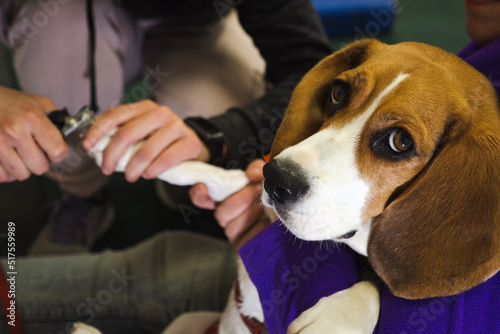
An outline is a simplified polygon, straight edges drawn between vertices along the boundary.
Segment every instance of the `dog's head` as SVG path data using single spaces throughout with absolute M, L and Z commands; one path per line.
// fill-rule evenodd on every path
M 396 295 L 408 298 L 419 298 L 449 295 L 464 291 L 484 281 L 500 269 L 500 120 L 496 94 L 486 78 L 456 56 L 434 47 L 416 43 L 403 43 L 389 46 L 374 40 L 363 40 L 345 48 L 322 61 L 307 74 L 296 88 L 272 148 L 271 161 L 264 168 L 265 184 L 264 203 L 273 207 L 290 231 L 304 240 L 343 240 L 361 253 L 367 253 L 375 270 Z

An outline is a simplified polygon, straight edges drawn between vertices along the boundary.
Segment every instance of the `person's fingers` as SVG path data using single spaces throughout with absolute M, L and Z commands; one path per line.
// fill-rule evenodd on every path
M 238 249 L 246 242 L 263 229 L 269 224 L 269 219 L 266 217 L 264 208 L 260 202 L 260 196 L 262 192 L 262 168 L 264 164 L 264 160 L 259 160 L 251 163 L 247 168 L 246 173 L 247 177 L 255 182 L 248 185 L 238 192 L 232 195 L 222 202 L 218 204 L 209 197 L 207 187 L 202 184 L 197 184 L 190 189 L 190 195 L 194 204 L 200 207 L 208 209 L 215 208 L 214 215 L 220 226 L 224 228 L 225 233 L 230 242 Z
M 199 182 L 190 188 L 189 193 L 191 199 L 194 205 L 203 209 L 212 210 L 216 209 L 216 202 L 210 197 L 208 193 L 208 189 L 206 185 Z
M 89 150 L 110 131 L 120 125 L 138 116 L 146 111 L 159 107 L 156 103 L 150 100 L 143 100 L 136 103 L 125 104 L 113 108 L 98 116 L 92 126 L 88 130 L 83 142 L 82 145 L 85 150 Z
M 130 146 L 142 140 L 148 136 L 150 132 L 158 128 L 159 124 L 157 124 L 151 116 L 151 112 L 146 112 L 141 117 L 132 120 L 118 129 L 114 135 L 111 138 L 103 153 L 103 160 L 102 169 L 104 174 L 110 174 L 114 171 L 119 160 Z
M 91 149 L 92 147 L 110 131 L 126 121 L 142 113 L 146 106 L 146 104 L 140 103 L 133 103 L 131 104 L 125 104 L 112 108 L 97 116 L 91 127 L 88 130 L 82 143 L 82 147 L 87 150 Z
M 256 159 L 250 163 L 245 171 L 245 173 L 250 182 L 254 182 L 253 183 L 261 181 L 264 179 L 263 174 L 263 166 L 265 165 L 265 161 L 261 159 Z
M 41 112 L 37 114 L 41 116 L 35 116 L 34 113 L 29 113 L 25 119 L 25 123 L 21 126 L 19 123 L 6 126 L 2 129 L 2 155 L 5 161 L 8 159 L 15 159 L 11 161 L 14 166 L 6 165 L 5 167 L 8 172 L 17 179 L 20 177 L 25 178 L 24 169 L 19 167 L 22 163 L 30 173 L 34 173 L 40 175 L 46 172 L 49 168 L 50 164 L 43 150 L 32 137 L 31 129 L 34 125 L 35 119 L 46 118 Z M 22 174 L 12 174 L 12 168 L 21 168 L 19 171 Z M 49 126 L 47 131 L 53 130 L 57 131 L 54 126 Z
M 67 152 L 67 147 L 60 132 L 49 119 L 46 114 L 57 109 L 52 100 L 44 97 L 0 87 L 0 160 L 2 167 L 0 178 L 6 181 L 13 179 L 21 181 L 27 179 L 32 172 L 39 175 L 46 172 L 50 166 L 50 161 L 58 162 L 65 159 Z
M 232 221 L 243 214 L 244 212 L 248 210 L 258 202 L 260 194 L 262 190 L 262 186 L 259 184 L 251 184 L 248 185 L 238 192 L 229 197 L 218 206 L 214 214 L 216 219 L 222 227 L 225 227 Z
M 23 181 L 27 179 L 30 175 L 30 173 L 17 153 L 14 148 L 10 146 L 2 140 L 0 140 L 0 162 L 7 173 L 14 179 L 19 181 Z
M 37 175 L 41 175 L 47 172 L 50 167 L 50 163 L 47 157 L 37 144 L 33 141 L 26 141 L 20 143 L 17 147 L 17 152 L 19 156 L 25 165 L 28 170 L 32 173 Z
M 57 108 L 53 101 L 49 98 L 43 96 L 39 96 L 31 95 L 34 96 L 37 100 L 37 101 L 44 112 L 47 113 L 57 110 Z
M 178 139 L 182 134 L 182 130 L 174 123 L 159 129 L 146 139 L 144 143 L 134 155 L 129 162 L 125 171 L 125 176 L 129 182 L 134 182 L 145 172 L 147 167 L 159 156 L 161 152 Z
M 34 139 L 38 145 L 45 153 L 49 160 L 55 162 L 60 162 L 64 160 L 68 153 L 68 148 L 60 132 L 50 121 L 47 117 L 35 117 L 27 120 L 27 126 L 30 129 Z M 28 148 L 32 148 L 31 153 L 34 153 L 33 147 L 28 146 Z M 36 158 L 40 160 L 40 157 Z
M 139 116 L 129 120 L 128 122 L 122 125 L 112 137 L 103 154 L 103 162 L 102 169 L 105 174 L 110 174 L 116 167 L 119 160 L 128 148 L 132 145 L 142 140 L 161 127 L 169 127 L 180 119 L 173 114 L 169 108 L 157 105 L 153 108 L 142 112 Z M 165 143 L 167 146 L 169 143 Z
M 4 183 L 11 182 L 15 180 L 5 169 L 1 163 L 0 164 L 0 183 Z
M 189 137 L 184 137 L 174 142 L 168 147 L 162 151 L 162 152 L 145 171 L 142 176 L 147 179 L 156 178 L 160 173 L 181 162 L 196 159 L 200 154 L 204 145 L 201 142 L 196 135 Z
M 264 215 L 264 210 L 261 205 L 256 204 L 241 213 L 241 215 L 230 221 L 225 227 L 225 233 L 229 240 L 234 241 L 238 239 L 251 228 L 260 217 Z

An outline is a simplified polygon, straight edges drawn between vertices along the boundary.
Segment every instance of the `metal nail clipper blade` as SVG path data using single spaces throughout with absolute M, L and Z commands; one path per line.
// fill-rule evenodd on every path
M 85 106 L 75 115 L 71 116 L 68 112 L 66 108 L 60 110 L 56 110 L 51 112 L 47 114 L 48 117 L 52 122 L 61 132 L 66 139 L 71 133 L 77 133 L 80 138 L 83 138 L 87 131 L 94 121 L 95 118 L 93 110 L 86 106 Z

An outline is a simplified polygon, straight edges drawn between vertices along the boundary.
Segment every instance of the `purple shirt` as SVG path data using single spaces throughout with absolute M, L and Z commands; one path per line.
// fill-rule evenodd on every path
M 257 288 L 264 312 L 266 325 L 270 334 L 285 334 L 290 323 L 304 311 L 315 305 L 319 299 L 350 287 L 360 281 L 355 254 L 349 247 L 328 242 L 308 242 L 295 238 L 279 221 L 272 224 L 244 245 L 239 252 L 251 279 Z M 374 333 L 386 334 L 440 333 L 487 334 L 500 333 L 500 272 L 487 281 L 464 293 L 449 297 L 409 300 L 393 296 L 385 284 L 381 285 L 381 307 L 378 325 Z
M 264 312 L 266 325 L 270 333 L 286 333 L 289 324 L 304 311 L 315 305 L 320 298 L 348 288 L 360 280 L 355 259 L 356 255 L 349 247 L 331 242 L 309 242 L 298 239 L 286 229 L 284 225 L 277 221 L 269 226 L 248 242 L 240 250 L 240 255 L 250 277 L 252 281 L 257 288 Z
M 497 93 L 500 99 L 500 39 L 498 39 L 493 42 L 485 46 L 480 45 L 475 42 L 470 43 L 458 53 L 458 56 L 464 59 L 464 60 L 486 76 L 491 82 Z
M 472 334 L 495 334 L 500 333 L 500 272 L 487 281 L 463 293 L 448 297 L 444 297 L 414 300 L 409 300 L 393 296 L 385 284 L 381 285 L 381 305 L 380 316 L 376 333 L 385 334 L 441 333 Z

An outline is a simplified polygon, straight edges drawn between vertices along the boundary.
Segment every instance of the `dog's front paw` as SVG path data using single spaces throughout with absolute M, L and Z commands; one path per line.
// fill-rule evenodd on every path
M 321 299 L 311 308 L 305 311 L 296 319 L 291 323 L 287 331 L 288 334 L 308 334 L 327 333 L 350 334 L 358 334 L 363 333 L 372 334 L 378 320 L 380 308 L 379 296 L 379 292 L 375 283 L 367 281 L 363 281 L 354 285 L 350 288 Z

